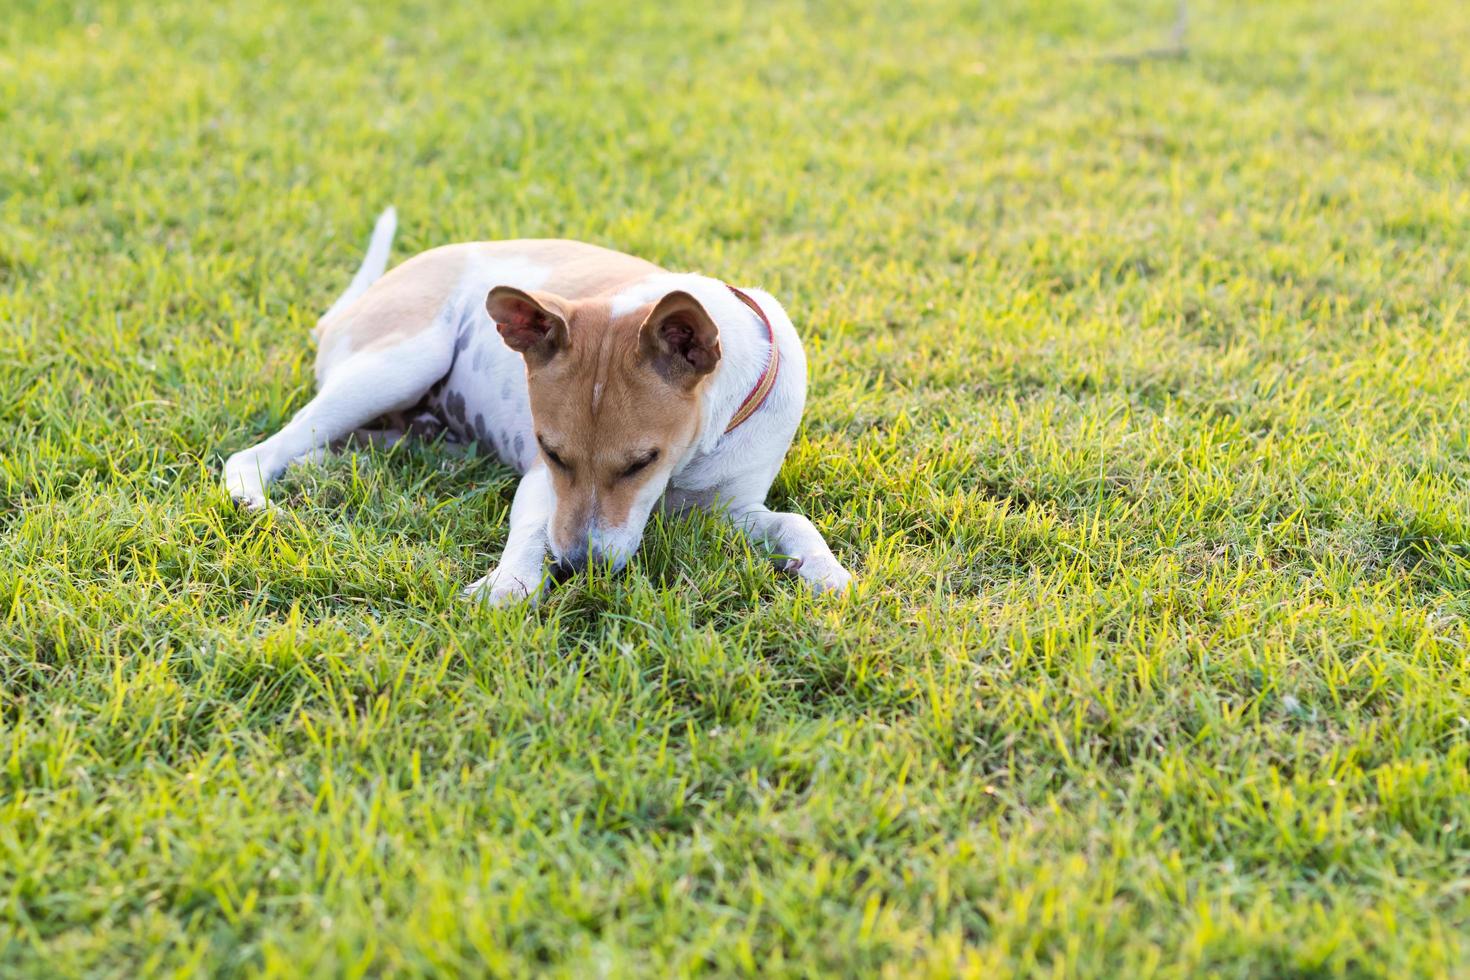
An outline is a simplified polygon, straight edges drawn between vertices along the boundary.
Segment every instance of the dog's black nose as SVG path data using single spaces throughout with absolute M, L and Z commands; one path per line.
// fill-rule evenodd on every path
M 566 551 L 556 559 L 552 567 L 552 574 L 558 582 L 562 581 L 580 572 L 587 566 L 588 554 L 585 548 Z

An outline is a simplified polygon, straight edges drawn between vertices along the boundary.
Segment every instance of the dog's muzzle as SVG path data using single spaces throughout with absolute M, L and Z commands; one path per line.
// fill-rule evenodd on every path
M 553 568 L 553 575 L 558 576 L 558 581 L 582 572 L 591 564 L 613 571 L 620 571 L 626 564 L 631 554 L 630 550 L 599 540 L 601 536 L 595 533 L 573 548 L 564 549 L 557 555 Z

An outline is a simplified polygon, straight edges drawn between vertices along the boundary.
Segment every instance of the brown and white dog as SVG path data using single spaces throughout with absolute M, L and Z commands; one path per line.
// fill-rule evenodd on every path
M 799 339 L 782 306 L 763 290 L 737 290 L 716 279 L 668 272 L 642 259 L 573 240 L 522 240 L 449 245 L 421 253 L 383 275 L 397 222 L 391 207 L 378 219 L 364 261 L 347 290 L 318 322 L 317 394 L 279 433 L 225 461 L 224 484 L 235 499 L 252 508 L 266 506 L 266 486 L 293 462 L 318 455 L 350 436 L 393 441 L 427 420 L 456 439 L 476 441 L 523 475 L 511 506 L 509 537 L 497 568 L 467 588 L 467 594 L 496 604 L 537 597 L 547 583 L 546 558 L 571 571 L 597 560 L 620 569 L 636 549 L 652 510 L 710 509 L 787 559 L 787 566 L 820 591 L 845 590 L 852 580 L 811 522 L 799 514 L 771 512 L 763 503 L 799 423 L 806 390 L 806 363 Z

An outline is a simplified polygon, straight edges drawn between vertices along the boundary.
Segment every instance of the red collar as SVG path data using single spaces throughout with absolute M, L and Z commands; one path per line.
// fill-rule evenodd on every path
M 725 430 L 727 434 L 747 420 L 761 407 L 773 388 L 779 371 L 780 354 L 771 322 L 752 297 L 736 287 L 726 284 L 732 293 L 753 311 L 765 326 L 770 348 L 769 359 L 759 379 L 735 412 Z

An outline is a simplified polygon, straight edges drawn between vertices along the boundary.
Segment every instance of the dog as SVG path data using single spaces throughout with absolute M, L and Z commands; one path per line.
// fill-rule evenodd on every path
M 513 240 L 448 245 L 417 254 L 384 275 L 397 222 L 391 207 L 378 218 L 359 271 L 317 324 L 316 396 L 275 435 L 227 458 L 223 479 L 230 496 L 249 509 L 266 507 L 268 484 L 294 462 L 315 458 L 352 439 L 385 446 L 412 434 L 440 433 L 445 439 L 477 443 L 519 473 L 505 548 L 495 569 L 466 588 L 465 595 L 497 606 L 540 598 L 556 576 L 574 573 L 593 563 L 620 570 L 636 550 L 653 509 L 675 514 L 698 508 L 721 514 L 749 538 L 773 549 L 784 565 L 820 592 L 846 592 L 853 579 L 806 516 L 769 511 L 764 502 L 803 415 L 807 380 L 804 350 L 786 311 L 770 294 L 698 275 L 673 273 L 634 256 L 571 240 Z

